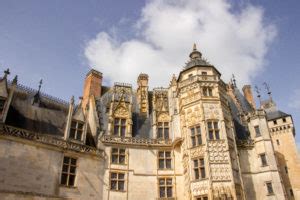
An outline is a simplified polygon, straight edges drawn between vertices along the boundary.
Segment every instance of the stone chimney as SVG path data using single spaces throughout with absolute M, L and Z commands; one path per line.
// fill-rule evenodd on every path
M 252 90 L 250 85 L 245 85 L 242 90 L 243 90 L 244 96 L 250 105 L 255 109 L 256 107 L 255 101 L 253 97 Z
M 149 109 L 148 94 L 148 75 L 146 74 L 141 73 L 138 77 L 137 83 L 138 87 L 137 92 L 138 102 L 140 109 L 140 113 L 145 115 L 148 116 Z
M 91 69 L 87 74 L 85 80 L 83 93 L 82 106 L 85 111 L 85 109 L 89 101 L 89 97 L 93 95 L 96 99 L 97 98 L 101 96 L 102 77 L 102 73 L 93 69 Z

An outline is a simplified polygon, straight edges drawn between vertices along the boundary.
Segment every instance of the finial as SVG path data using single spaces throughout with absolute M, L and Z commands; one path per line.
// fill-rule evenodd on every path
M 236 81 L 235 76 L 236 75 L 232 74 L 232 78 L 233 86 L 236 87 Z
M 271 100 L 272 98 L 271 94 L 273 93 L 271 93 L 269 85 L 265 82 L 262 84 L 264 85 L 266 90 L 267 90 L 267 93 L 269 96 Z
M 3 79 L 7 78 L 7 77 L 10 73 L 9 67 L 8 70 L 7 68 L 4 72 L 4 76 Z
M 260 88 L 257 87 L 259 86 L 255 86 L 255 91 L 256 89 L 257 96 L 261 104 L 261 97 L 260 92 Z
M 12 82 L 13 84 L 17 84 L 18 78 L 18 76 L 16 75 L 13 80 Z
M 38 92 L 40 92 L 41 86 L 43 82 L 42 79 L 39 81 L 39 87 Z
M 197 50 L 196 43 L 194 43 L 193 46 L 193 51 L 196 51 Z
M 74 96 L 71 97 L 71 102 L 69 103 L 74 104 Z

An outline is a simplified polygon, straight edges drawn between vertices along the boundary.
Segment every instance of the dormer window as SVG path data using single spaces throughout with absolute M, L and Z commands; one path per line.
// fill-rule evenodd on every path
M 117 136 L 125 137 L 126 129 L 126 119 L 119 118 L 115 118 L 114 121 L 114 130 L 113 134 Z
M 69 138 L 74 139 L 80 141 L 82 140 L 83 129 L 84 123 L 82 122 L 73 120 L 71 124 L 70 135 L 69 133 Z
M 2 98 L 0 98 L 0 113 L 4 110 L 4 106 L 5 106 L 6 99 Z

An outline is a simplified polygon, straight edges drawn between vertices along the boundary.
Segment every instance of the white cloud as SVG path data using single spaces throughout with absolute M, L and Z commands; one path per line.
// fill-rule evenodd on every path
M 149 74 L 151 87 L 162 86 L 167 87 L 171 78 L 171 74 L 178 74 L 188 59 L 188 55 L 192 48 L 194 42 L 198 43 L 198 48 L 211 64 L 215 65 L 222 74 L 225 81 L 228 81 L 232 73 L 236 74 L 237 78 L 241 84 L 249 82 L 254 76 L 264 68 L 266 54 L 270 44 L 273 40 L 276 34 L 276 28 L 274 25 L 265 23 L 263 10 L 259 7 L 255 7 L 249 4 L 240 9 L 238 12 L 232 12 L 232 7 L 228 1 L 224 0 L 213 0 L 209 1 L 203 0 L 153 0 L 148 2 L 142 10 L 140 18 L 135 22 L 134 31 L 137 37 L 120 42 L 121 35 L 110 35 L 106 32 L 101 32 L 93 39 L 88 42 L 85 49 L 85 55 L 90 65 L 103 73 L 104 79 L 108 79 L 114 82 L 126 82 L 135 84 L 138 74 L 142 72 Z

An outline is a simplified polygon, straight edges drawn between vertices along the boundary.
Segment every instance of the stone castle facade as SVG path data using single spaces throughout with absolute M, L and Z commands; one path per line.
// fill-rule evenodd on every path
M 300 162 L 295 142 L 295 132 L 292 116 L 277 109 L 272 97 L 256 106 L 250 85 L 243 86 L 243 93 L 237 87 L 234 80 L 227 84 L 222 81 L 220 72 L 203 58 L 200 52 L 194 47 L 187 64 L 177 77 L 173 76 L 168 87 L 148 89 L 148 74 L 139 74 L 135 90 L 130 84 L 116 83 L 111 87 L 102 85 L 103 74 L 93 69 L 86 75 L 83 96 L 79 104 L 75 105 L 73 96 L 69 103 L 47 95 L 38 90 L 34 90 L 17 83 L 17 77 L 8 82 L 8 70 L 0 81 L 0 199 L 54 199 L 153 200 L 225 200 L 300 199 Z

